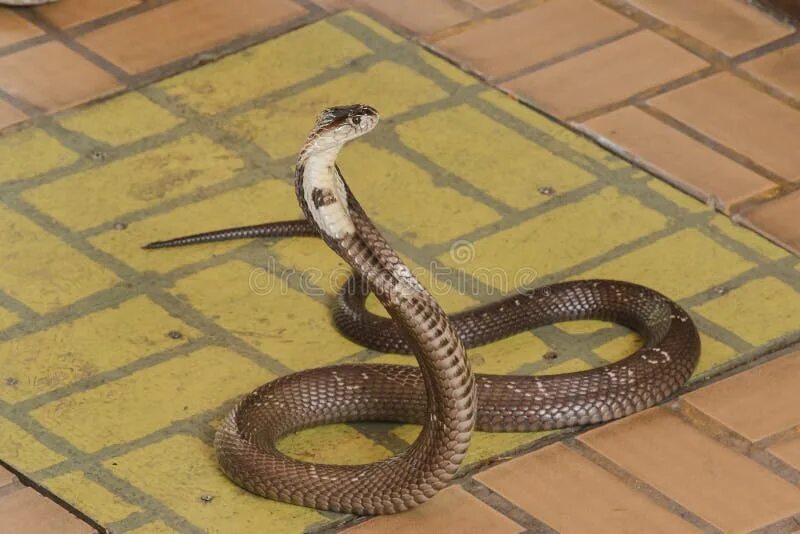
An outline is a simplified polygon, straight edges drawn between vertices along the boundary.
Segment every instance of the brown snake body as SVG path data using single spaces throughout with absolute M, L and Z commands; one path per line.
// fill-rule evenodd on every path
M 622 417 L 660 402 L 682 387 L 696 365 L 700 346 L 697 331 L 689 316 L 676 304 L 656 292 L 634 284 L 604 280 L 568 282 L 521 292 L 504 300 L 448 317 L 380 234 L 346 186 L 334 160 L 345 143 L 371 130 L 378 122 L 376 110 L 360 105 L 325 109 L 298 157 L 296 176 L 297 195 L 307 219 L 211 232 L 147 245 L 151 248 L 256 236 L 319 235 L 355 272 L 340 294 L 333 318 L 344 335 L 375 350 L 415 354 L 420 368 L 392 365 L 343 365 L 312 369 L 279 378 L 246 395 L 226 417 L 215 436 L 216 455 L 224 472 L 241 487 L 269 498 L 320 509 L 361 514 L 383 514 L 404 511 L 429 499 L 454 476 L 466 452 L 473 428 L 489 431 L 530 431 L 596 423 Z M 563 320 L 597 319 L 618 322 L 640 333 L 645 345 L 629 357 L 601 368 L 555 376 L 508 376 L 472 375 L 463 347 L 480 345 L 532 328 Z M 416 441 L 400 455 L 367 465 L 314 465 L 288 457 L 278 450 L 275 443 L 283 435 L 316 425 L 354 421 L 388 421 L 418 423 L 424 427 Z M 367 312 L 363 304 L 368 294 L 364 281 L 391 315 L 391 320 Z

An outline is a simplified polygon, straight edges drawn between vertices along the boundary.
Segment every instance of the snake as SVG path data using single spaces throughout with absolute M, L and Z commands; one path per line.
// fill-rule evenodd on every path
M 452 481 L 463 461 L 474 431 L 513 432 L 557 429 L 600 423 L 620 418 L 662 402 L 679 390 L 692 374 L 700 354 L 700 341 L 693 320 L 678 304 L 652 289 L 628 282 L 596 279 L 561 282 L 517 291 L 496 302 L 448 315 L 419 281 L 368 216 L 345 181 L 336 160 L 343 146 L 377 127 L 379 112 L 365 104 L 330 107 L 321 112 L 298 156 L 295 173 L 295 192 L 305 218 L 220 230 L 151 243 L 144 248 L 159 248 L 249 237 L 317 236 L 354 270 L 338 294 L 333 315 L 337 328 L 347 337 L 377 351 L 415 354 L 418 366 L 383 364 L 338 364 L 284 375 L 244 395 L 220 424 L 213 440 L 218 463 L 225 475 L 242 488 L 266 498 L 323 510 L 361 515 L 389 514 L 405 511 L 424 503 Z M 626 326 L 641 335 L 643 345 L 625 358 L 604 366 L 577 372 L 538 376 L 474 374 L 465 350 L 554 322 L 590 319 L 609 321 Z M 282 453 L 276 445 L 283 436 L 318 425 L 373 421 L 417 424 L 423 426 L 416 440 L 402 453 L 370 464 L 344 465 L 309 463 Z M 364 302 L 372 292 L 390 316 L 382 317 L 367 310 Z

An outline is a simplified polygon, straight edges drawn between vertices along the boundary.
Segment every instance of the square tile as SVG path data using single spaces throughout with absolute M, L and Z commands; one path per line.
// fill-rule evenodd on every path
M 779 49 L 760 57 L 742 64 L 740 68 L 764 82 L 774 87 L 795 99 L 800 99 L 800 43 L 795 45 Z
M 101 28 L 79 37 L 78 41 L 131 74 L 145 72 L 237 38 L 276 26 L 306 14 L 306 9 L 289 0 L 229 0 L 224 3 L 213 0 L 177 0 Z M 129 46 L 134 41 L 138 46 Z
M 636 27 L 634 22 L 591 0 L 552 0 L 503 17 L 484 20 L 454 35 L 435 41 L 434 46 L 455 60 L 493 79 L 507 76 L 524 68 L 547 60 L 624 32 Z
M 708 66 L 706 62 L 647 29 L 550 66 L 504 83 L 503 87 L 523 97 L 528 98 L 536 105 L 560 117 L 570 117 L 591 111 L 603 106 L 616 103 L 644 91 L 690 74 Z
M 7 134 L 0 137 L 0 183 L 30 178 L 76 162 L 79 158 L 78 154 L 64 146 L 57 140 L 42 130 L 35 128 L 30 128 L 11 134 Z
M 65 460 L 63 456 L 51 450 L 41 443 L 38 437 L 28 432 L 7 418 L 0 416 L 0 454 L 4 460 L 22 472 L 30 473 L 37 470 L 46 468 Z
M 516 458 L 477 474 L 474 478 L 558 532 L 592 532 L 596 533 L 647 532 L 657 533 L 700 532 L 696 528 L 664 509 L 599 466 L 559 443 Z M 564 495 L 570 495 L 572 499 L 564 499 Z
M 0 47 L 8 46 L 38 36 L 43 35 L 45 32 L 37 26 L 33 24 L 17 14 L 13 10 L 6 8 L 0 8 Z
M 682 133 L 635 107 L 626 107 L 587 121 L 584 126 L 603 138 L 618 150 L 622 150 L 638 161 L 642 162 L 682 188 L 705 200 L 710 197 L 716 200 L 727 213 L 731 206 L 755 196 L 765 195 L 777 189 L 777 184 L 722 155 L 698 141 Z
M 4 128 L 21 122 L 28 118 L 28 115 L 14 107 L 9 103 L 5 101 L 0 101 L 0 131 Z
M 632 4 L 660 19 L 679 28 L 689 34 L 730 56 L 735 56 L 768 43 L 793 32 L 792 26 L 779 22 L 754 6 L 735 0 L 706 0 L 699 2 L 691 0 L 631 0 Z
M 800 388 L 797 388 L 797 377 L 800 372 L 800 352 L 795 352 L 747 370 L 685 395 L 683 399 L 699 410 L 750 441 L 755 442 L 794 427 L 800 424 L 800 413 L 796 408 L 800 400 Z
M 5 496 L 0 500 L 0 517 L 3 517 L 3 529 L 10 533 L 20 532 L 31 532 L 69 534 L 90 534 L 96 532 L 94 528 L 85 523 L 55 502 L 45 497 L 30 487 L 26 487 Z
M 120 521 L 134 513 L 141 512 L 141 508 L 126 501 L 78 471 L 74 471 L 70 473 L 46 480 L 46 488 L 68 503 L 79 503 L 81 512 L 104 524 Z
M 506 534 L 525 532 L 524 528 L 487 505 L 458 486 L 451 486 L 438 493 L 434 499 L 425 505 L 404 513 L 376 518 L 345 530 L 347 533 L 394 534 L 402 532 L 457 532 L 465 534 L 481 534 L 489 531 L 493 533 Z
M 58 2 L 40 6 L 34 9 L 38 16 L 44 19 L 57 28 L 67 29 L 120 11 L 141 4 L 140 0 L 70 0 L 65 2 Z
M 711 438 L 664 409 L 656 408 L 634 415 L 583 434 L 580 440 L 624 469 L 647 483 L 721 530 L 727 532 L 748 532 L 770 524 L 800 511 L 800 490 L 760 465 Z
M 743 217 L 757 229 L 792 251 L 800 256 L 800 225 L 797 221 L 798 213 L 800 209 L 800 190 L 756 206 L 744 212 Z
M 447 0 L 406 0 L 399 2 L 392 0 L 355 0 L 354 5 L 360 7 L 367 7 L 388 19 L 393 23 L 402 26 L 415 33 L 424 34 L 433 33 L 466 21 L 470 18 L 468 11 Z
M 800 111 L 785 104 L 729 73 L 721 73 L 680 88 L 650 100 L 650 104 L 703 134 L 751 159 L 764 167 L 790 181 L 800 182 L 800 150 L 796 150 L 796 140 L 800 135 Z
M 62 44 L 57 42 L 47 42 L 0 58 L 0 88 L 15 96 L 49 112 L 65 109 L 117 91 L 123 88 L 122 84 L 113 76 Z

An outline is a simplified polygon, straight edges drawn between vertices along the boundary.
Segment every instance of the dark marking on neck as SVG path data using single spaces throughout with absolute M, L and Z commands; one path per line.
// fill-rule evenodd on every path
M 319 209 L 324 206 L 330 205 L 336 202 L 335 194 L 330 189 L 314 188 L 311 194 L 311 198 L 315 208 Z

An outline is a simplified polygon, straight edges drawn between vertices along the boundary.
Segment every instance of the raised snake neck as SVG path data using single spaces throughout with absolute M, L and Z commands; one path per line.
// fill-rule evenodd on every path
M 153 248 L 257 235 L 318 235 L 353 268 L 354 274 L 340 293 L 334 316 L 337 326 L 347 337 L 379 351 L 414 353 L 420 367 L 390 365 L 341 365 L 307 370 L 282 377 L 247 394 L 227 416 L 215 436 L 216 455 L 224 472 L 240 486 L 265 497 L 320 509 L 361 514 L 382 514 L 403 511 L 428 500 L 454 476 L 466 452 L 473 427 L 487 431 L 531 431 L 603 422 L 652 406 L 673 394 L 690 377 L 699 356 L 699 336 L 689 316 L 676 304 L 652 290 L 629 283 L 601 280 L 567 282 L 530 290 L 449 318 L 398 257 L 352 196 L 334 162 L 336 154 L 346 142 L 370 130 L 377 121 L 377 113 L 366 105 L 325 109 L 300 154 L 296 175 L 297 195 L 308 222 L 290 221 L 213 232 L 152 244 Z M 545 376 L 512 376 L 472 375 L 463 346 L 476 346 L 545 324 L 580 319 L 608 320 L 628 326 L 640 334 L 645 344 L 632 355 L 605 367 L 574 373 Z M 305 428 L 334 422 L 387 421 L 422 424 L 418 439 L 400 455 L 367 465 L 333 465 L 313 464 L 290 458 L 275 448 L 280 436 Z M 368 294 L 367 285 L 391 315 L 391 320 L 370 314 L 363 305 Z

